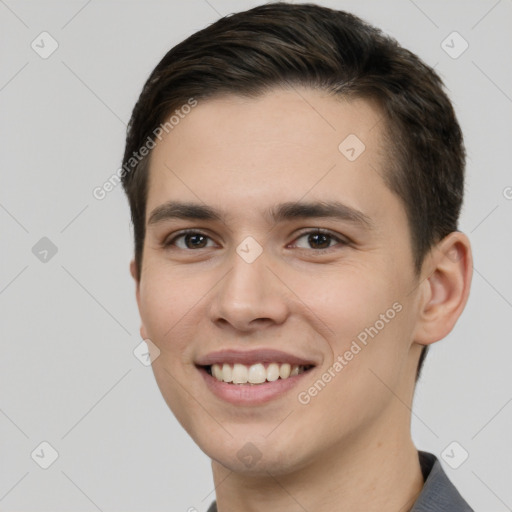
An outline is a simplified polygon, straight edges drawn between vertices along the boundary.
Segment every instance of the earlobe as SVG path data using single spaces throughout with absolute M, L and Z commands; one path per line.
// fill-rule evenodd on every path
M 140 282 L 138 278 L 137 271 L 137 266 L 135 260 L 131 260 L 130 263 L 130 273 L 136 284 L 136 296 L 137 302 L 139 305 L 139 294 Z
M 141 310 L 140 303 L 140 282 L 137 277 L 137 268 L 136 264 L 133 259 L 130 263 L 130 273 L 135 281 L 136 285 L 136 297 L 137 303 L 139 310 L 139 314 Z M 143 323 L 141 323 L 140 330 L 140 336 L 144 339 L 148 338 L 146 329 Z
M 422 345 L 428 345 L 442 339 L 451 331 L 466 305 L 469 294 L 473 268 L 470 242 L 465 234 L 459 232 L 454 232 L 448 235 L 433 248 L 430 253 L 427 277 L 423 281 L 420 287 L 423 295 L 418 314 L 418 318 L 414 341 Z
M 130 263 L 130 273 L 134 280 L 137 281 L 136 265 L 135 260 L 131 260 Z

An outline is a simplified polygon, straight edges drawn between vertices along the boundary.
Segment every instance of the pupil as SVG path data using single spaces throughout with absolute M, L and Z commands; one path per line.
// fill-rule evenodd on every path
M 188 242 L 192 239 L 202 238 L 205 239 L 205 238 L 203 235 L 199 234 L 187 234 L 185 240 L 186 238 L 186 243 L 188 247 Z M 204 246 L 204 242 L 203 245 L 197 244 L 193 242 L 192 245 L 194 247 L 202 247 Z
M 317 242 L 313 240 L 318 239 L 318 237 L 322 237 L 326 242 L 328 248 L 329 242 L 328 244 L 329 235 L 324 234 L 320 233 L 316 233 L 318 234 L 313 234 L 309 236 L 309 240 L 312 245 L 315 245 Z M 320 241 L 320 245 L 324 245 L 326 244 L 322 244 Z M 323 248 L 327 248 L 325 247 L 320 247 Z

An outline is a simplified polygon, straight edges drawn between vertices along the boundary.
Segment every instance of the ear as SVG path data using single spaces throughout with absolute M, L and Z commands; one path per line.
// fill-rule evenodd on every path
M 140 281 L 137 276 L 137 268 L 135 260 L 131 260 L 130 265 L 130 273 L 134 280 L 136 284 L 136 298 L 139 311 L 139 314 L 141 314 L 140 290 Z M 143 339 L 148 339 L 147 333 L 143 323 L 141 320 L 140 334 Z
M 413 340 L 420 345 L 428 345 L 441 339 L 450 333 L 463 310 L 468 299 L 473 269 L 473 263 L 470 242 L 466 235 L 458 231 L 450 233 L 433 248 L 425 260 L 425 276 L 420 284 L 420 300 L 418 314 L 418 319 Z

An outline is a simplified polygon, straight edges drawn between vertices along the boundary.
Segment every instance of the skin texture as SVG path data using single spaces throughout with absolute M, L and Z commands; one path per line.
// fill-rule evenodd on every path
M 437 244 L 426 258 L 420 275 L 415 275 L 408 222 L 401 200 L 387 188 L 381 176 L 385 165 L 381 116 L 377 106 L 366 100 L 339 100 L 320 91 L 303 89 L 276 89 L 256 99 L 227 96 L 203 101 L 154 148 L 151 158 L 146 220 L 155 208 L 172 199 L 209 205 L 225 212 L 224 221 L 167 219 L 147 226 L 140 283 L 136 279 L 136 294 L 142 323 L 141 335 L 159 347 L 160 355 L 152 365 L 162 395 L 182 426 L 211 459 L 219 512 L 250 511 L 409 511 L 423 484 L 417 453 L 410 436 L 410 415 L 416 367 L 422 346 L 448 335 L 464 307 L 469 293 L 472 264 L 468 237 L 456 231 Z M 194 364 L 196 359 L 216 350 L 274 348 L 313 360 L 317 366 L 303 379 L 301 386 L 261 406 L 233 406 L 211 394 Z M 370 217 L 371 229 L 340 219 L 307 218 L 272 224 L 264 215 L 265 210 L 281 202 L 338 200 Z M 307 405 L 299 402 L 296 395 L 313 385 L 365 328 L 372 326 L 397 302 L 402 308 Z M 352 133 L 365 143 L 365 151 L 352 163 L 338 149 L 339 144 Z M 248 235 L 258 241 L 264 251 L 253 263 L 247 263 L 235 250 Z M 208 237 L 198 249 L 183 237 L 164 247 L 180 230 L 194 228 Z M 250 441 L 262 456 L 249 468 L 236 453 Z M 329 230 L 335 238 L 308 243 L 307 231 L 317 228 Z

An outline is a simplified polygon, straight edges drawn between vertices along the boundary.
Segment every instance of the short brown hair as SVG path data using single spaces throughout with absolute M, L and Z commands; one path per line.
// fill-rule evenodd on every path
M 465 157 L 462 134 L 450 101 L 443 89 L 443 83 L 434 70 L 392 38 L 352 14 L 312 4 L 291 4 L 278 1 L 227 16 L 190 36 L 167 53 L 149 76 L 135 106 L 128 126 L 123 165 L 122 181 L 129 200 L 134 230 L 136 272 L 140 280 L 144 241 L 149 156 L 136 162 L 133 156 L 170 114 L 193 98 L 197 101 L 228 93 L 254 97 L 280 86 L 301 85 L 323 90 L 338 96 L 375 99 L 383 111 L 387 137 L 390 142 L 389 164 L 383 175 L 386 185 L 403 200 L 409 221 L 415 269 L 419 273 L 425 256 L 431 247 L 449 233 L 456 230 L 463 198 Z M 418 379 L 427 350 L 426 346 L 422 351 L 417 370 Z

